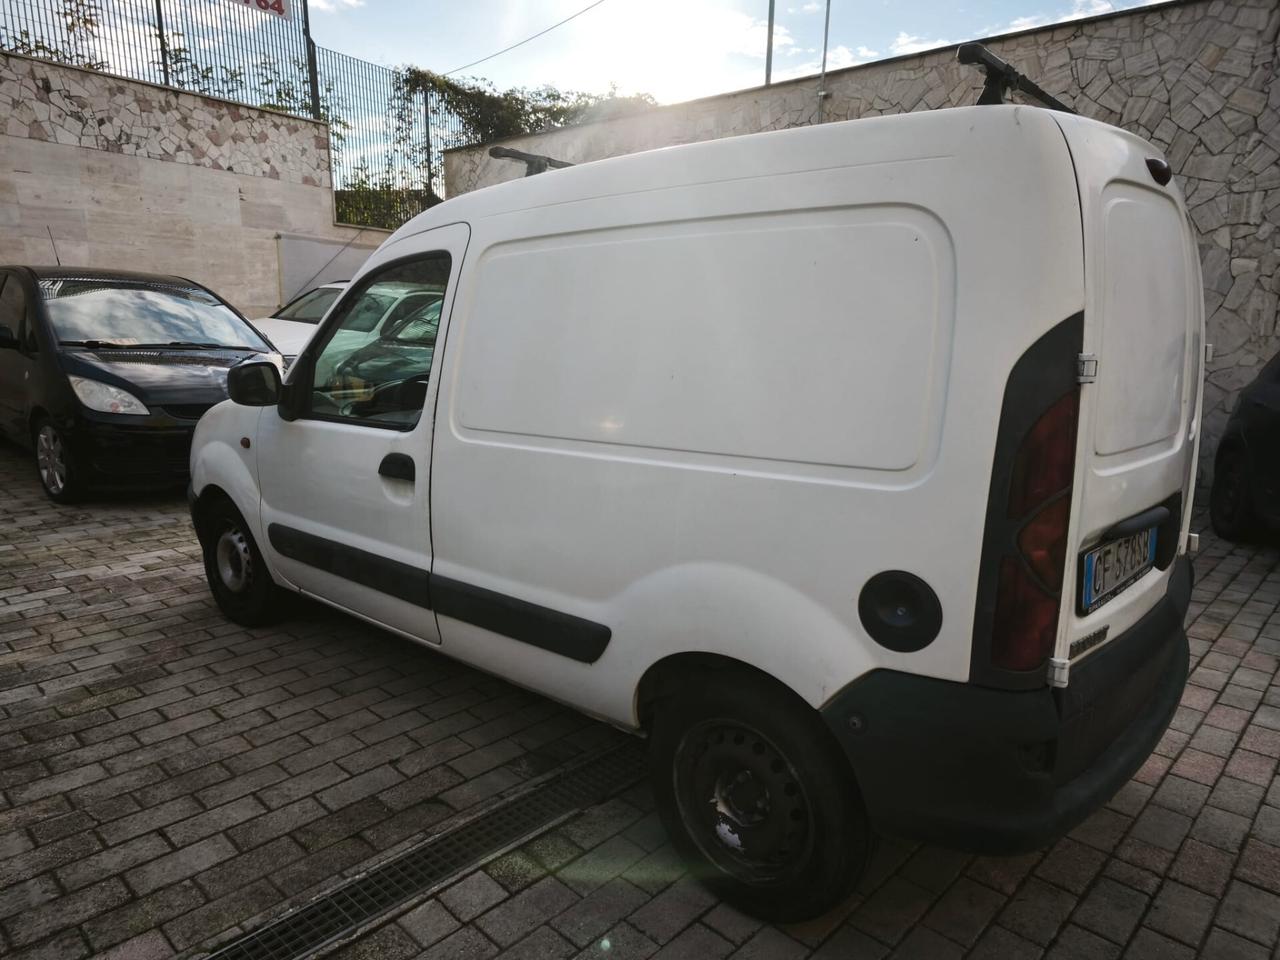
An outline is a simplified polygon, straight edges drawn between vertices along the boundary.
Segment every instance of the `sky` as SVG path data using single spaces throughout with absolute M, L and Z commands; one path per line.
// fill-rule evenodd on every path
M 456 74 L 486 78 L 500 88 L 549 84 L 569 91 L 604 92 L 614 85 L 623 94 L 647 93 L 666 104 L 764 83 L 768 0 L 604 0 L 599 5 L 528 44 Z M 322 46 L 388 66 L 410 63 L 444 74 L 532 35 L 585 8 L 592 0 L 310 0 L 313 38 Z M 828 70 L 972 39 L 1142 5 L 1151 0 L 831 0 Z M 821 65 L 824 0 L 775 0 L 774 80 L 817 73 Z

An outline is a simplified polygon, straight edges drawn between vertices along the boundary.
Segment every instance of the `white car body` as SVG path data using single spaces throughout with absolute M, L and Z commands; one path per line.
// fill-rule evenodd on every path
M 1003 850 L 1082 817 L 1080 805 L 1003 828 L 972 812 L 924 815 L 886 783 L 946 793 L 946 763 L 888 775 L 883 755 L 915 746 L 874 740 L 899 719 L 892 704 L 866 708 L 868 740 L 847 740 L 859 717 L 846 699 L 875 678 L 900 678 L 922 723 L 931 715 L 930 689 L 961 697 L 1022 697 L 1071 719 L 1063 697 L 1115 683 L 1106 677 L 1077 685 L 1076 673 L 1141 628 L 1181 590 L 1198 441 L 1203 322 L 1196 248 L 1177 186 L 1152 180 L 1158 149 L 1114 127 L 1029 107 L 987 106 L 831 124 L 688 145 L 583 165 L 467 194 L 424 212 L 387 239 L 352 283 L 413 254 L 445 250 L 453 258 L 422 419 L 409 431 L 277 415 L 275 408 L 221 404 L 200 421 L 191 457 L 196 497 L 221 490 L 244 516 L 276 582 L 628 729 L 644 725 L 646 683 L 690 654 L 749 665 L 784 685 L 826 719 L 847 751 L 873 818 L 932 840 L 972 828 L 973 846 Z M 1030 427 L 1009 428 L 1045 376 L 1074 386 L 1080 383 L 1061 599 L 1043 660 L 1025 672 L 993 669 L 989 650 L 1001 557 L 1016 540 L 996 483 Z M 1164 560 L 1091 613 L 1080 610 L 1077 558 L 1128 519 L 1148 517 Z M 886 618 L 913 622 L 930 603 L 898 570 L 922 581 L 940 609 L 940 626 L 923 646 L 878 641 L 858 603 L 877 574 L 892 573 Z M 372 575 L 354 579 L 297 544 L 332 544 L 384 572 L 421 573 L 395 589 Z M 1147 752 L 1173 708 L 1133 694 Z M 378 474 L 389 453 L 412 458 L 416 483 Z M 983 736 L 942 709 L 936 714 L 968 750 Z M 1023 361 L 1061 340 L 1048 367 L 1032 369 Z M 1081 777 L 1094 776 L 1098 743 L 1081 753 Z M 503 616 L 533 618 L 513 629 Z

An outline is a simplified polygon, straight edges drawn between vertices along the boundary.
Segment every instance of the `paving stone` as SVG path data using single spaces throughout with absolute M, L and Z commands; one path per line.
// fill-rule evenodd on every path
M 235 855 L 235 849 L 225 837 L 217 835 L 153 860 L 126 873 L 125 878 L 132 889 L 139 895 L 143 895 L 161 887 L 193 876 Z
M 420 947 L 405 931 L 395 924 L 382 927 L 331 955 L 336 960 L 407 960 L 420 954 Z
M 1215 923 L 1229 931 L 1270 946 L 1275 944 L 1280 928 L 1280 897 L 1261 889 L 1237 880 L 1232 882 L 1220 906 Z
M 733 948 L 731 944 L 701 924 L 694 924 L 683 931 L 654 954 L 654 960 L 719 960 L 729 955 Z
M 1201 955 L 1208 960 L 1269 960 L 1269 950 L 1264 947 L 1215 926 L 1207 939 Z
M 1075 898 L 1067 892 L 1032 878 L 1016 892 L 999 917 L 999 924 L 1023 938 L 1044 946 L 1050 943 L 1075 906 Z
M 1167 881 L 1157 895 L 1145 920 L 1145 925 L 1158 932 L 1171 937 L 1193 947 L 1199 944 L 1212 921 L 1217 905 L 1216 899 L 1174 881 Z
M 414 939 L 421 947 L 428 947 L 460 928 L 460 922 L 436 900 L 432 899 L 411 910 L 399 918 L 398 922 Z
M 419 955 L 417 960 L 484 960 L 499 953 L 498 947 L 478 930 L 473 927 L 467 926 L 456 932 Z
M 459 921 L 468 922 L 504 899 L 509 895 L 507 890 L 482 871 L 476 871 L 444 891 L 438 895 L 438 899 Z
M 960 878 L 942 897 L 924 918 L 924 924 L 965 946 L 972 946 L 990 922 L 1005 904 L 1006 898 L 997 892 L 966 878 Z
M 628 924 L 623 923 L 615 927 L 576 955 L 574 960 L 646 960 L 658 951 L 659 947 Z
M 1079 926 L 1068 923 L 1046 954 L 1047 960 L 1114 960 L 1120 956 L 1122 948 Z
M 546 877 L 490 910 L 475 921 L 477 927 L 492 940 L 501 946 L 508 946 L 520 939 L 534 928 L 564 910 L 578 899 L 577 895 L 553 877 Z

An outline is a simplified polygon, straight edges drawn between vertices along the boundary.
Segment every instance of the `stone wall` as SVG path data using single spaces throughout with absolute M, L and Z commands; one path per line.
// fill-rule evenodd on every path
M 53 240 L 63 264 L 177 274 L 205 283 L 253 317 L 267 314 L 296 291 L 281 288 L 281 232 L 297 235 L 372 250 L 387 233 L 334 225 L 327 130 L 314 121 L 0 52 L 0 263 L 53 263 Z
M 1179 0 L 1169 3 L 987 40 L 988 47 L 1085 115 L 1125 127 L 1161 146 L 1179 175 L 1199 237 L 1204 275 L 1208 337 L 1217 351 L 1207 370 L 1203 456 L 1207 468 L 1237 393 L 1280 346 L 1276 320 L 1280 278 L 1276 231 L 1280 216 L 1280 85 L 1274 84 L 1280 11 L 1277 0 Z M 811 77 L 503 142 L 520 149 L 577 162 L 670 145 L 818 122 L 818 78 Z M 829 73 L 822 118 L 828 121 L 976 103 L 981 84 L 980 71 L 957 64 L 954 47 Z M 489 158 L 486 145 L 446 153 L 446 183 L 449 196 L 523 175 L 523 165 Z

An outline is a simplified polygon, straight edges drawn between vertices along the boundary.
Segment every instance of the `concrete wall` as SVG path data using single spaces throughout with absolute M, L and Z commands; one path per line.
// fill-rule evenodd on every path
M 1211 456 L 1239 389 L 1253 379 L 1260 363 L 1280 349 L 1276 317 L 1280 278 L 1277 226 L 1280 222 L 1280 86 L 1274 82 L 1280 14 L 1277 0 L 1178 1 L 993 39 L 987 43 L 999 55 L 1084 114 L 1131 130 L 1164 148 L 1180 178 L 1200 240 L 1210 341 L 1217 348 L 1206 382 L 1205 457 Z M 818 78 L 808 78 L 652 110 L 647 113 L 503 141 L 508 146 L 578 162 L 675 144 L 816 123 Z M 828 74 L 825 121 L 976 103 L 981 84 L 980 72 L 956 64 L 954 47 Z M 489 158 L 486 146 L 449 151 L 445 159 L 446 187 L 450 196 L 523 175 L 524 165 Z
M 292 234 L 371 250 L 387 236 L 384 231 L 334 225 L 327 130 L 314 121 L 8 54 L 0 54 L 0 263 L 53 263 L 50 231 L 63 264 L 181 274 L 208 285 L 253 317 L 267 314 L 295 291 L 281 287 L 282 267 L 278 233 Z

